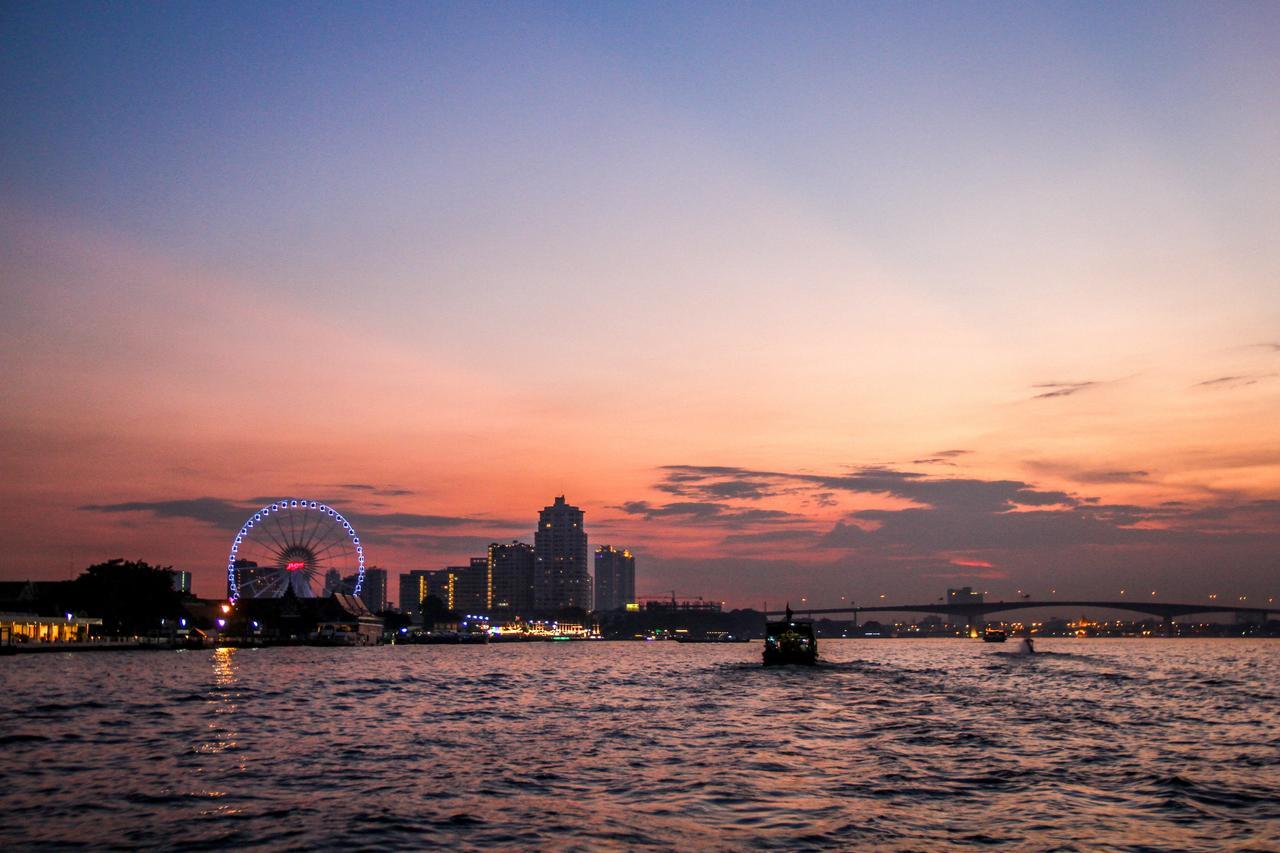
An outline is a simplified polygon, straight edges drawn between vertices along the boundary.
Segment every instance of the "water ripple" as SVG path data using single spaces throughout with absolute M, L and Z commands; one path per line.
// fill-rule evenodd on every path
M 1274 849 L 1280 846 L 1280 662 L 1275 641 L 1096 641 L 1043 641 L 1046 653 L 1029 659 L 963 641 L 825 641 L 822 667 L 763 670 L 757 646 L 681 646 L 677 644 L 542 644 L 482 647 L 226 650 L 198 653 L 61 656 L 56 669 L 39 655 L 0 660 L 0 823 L 10 847 L 50 846 L 371 848 L 742 849 L 1002 847 L 1015 850 Z

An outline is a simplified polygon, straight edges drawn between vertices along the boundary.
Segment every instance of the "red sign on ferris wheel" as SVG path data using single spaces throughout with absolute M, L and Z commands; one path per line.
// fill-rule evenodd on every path
M 301 570 L 305 568 L 305 562 L 299 561 L 295 561 L 293 562 L 288 562 L 285 568 L 289 571 L 297 571 Z

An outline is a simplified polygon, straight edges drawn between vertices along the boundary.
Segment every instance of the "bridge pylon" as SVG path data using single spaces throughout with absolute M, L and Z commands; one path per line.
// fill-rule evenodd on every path
M 972 635 L 977 634 L 981 634 L 985 628 L 986 622 L 986 614 L 984 610 L 973 608 L 966 608 L 964 612 L 968 633 Z

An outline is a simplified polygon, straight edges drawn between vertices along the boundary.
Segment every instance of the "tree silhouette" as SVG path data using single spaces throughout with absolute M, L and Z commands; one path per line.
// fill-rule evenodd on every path
M 72 600 L 76 611 L 103 618 L 103 629 L 108 633 L 123 634 L 144 633 L 161 627 L 161 620 L 176 619 L 181 611 L 181 594 L 173 588 L 173 567 L 156 567 L 141 561 L 114 560 L 91 566 L 72 583 Z
M 459 615 L 455 612 L 448 609 L 442 599 L 433 594 L 429 594 L 422 600 L 422 608 L 424 627 L 431 630 L 437 622 L 444 622 L 448 623 L 455 622 L 459 619 Z

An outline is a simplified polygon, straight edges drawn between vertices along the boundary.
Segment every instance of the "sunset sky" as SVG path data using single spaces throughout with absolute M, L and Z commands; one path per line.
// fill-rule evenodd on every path
M 193 571 L 198 594 L 220 595 L 230 539 L 260 501 L 293 495 L 332 502 L 359 528 L 370 562 L 396 571 L 458 564 L 493 540 L 531 539 L 537 511 L 560 493 L 585 510 L 590 542 L 634 549 L 640 594 L 702 596 L 748 607 L 791 600 L 934 600 L 949 586 L 1109 597 L 1123 587 L 1168 600 L 1280 596 L 1280 3 L 193 4 L 5 3 L 0 8 L 0 579 L 61 578 L 119 555 Z

